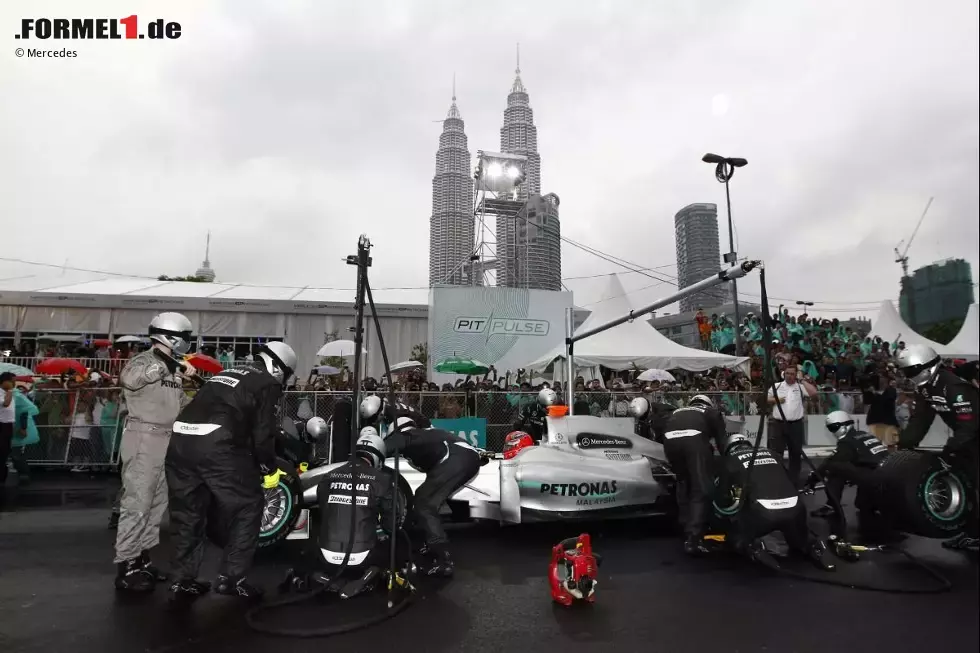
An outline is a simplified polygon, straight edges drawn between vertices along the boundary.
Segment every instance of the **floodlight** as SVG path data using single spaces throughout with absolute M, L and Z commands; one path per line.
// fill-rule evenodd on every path
M 725 159 L 719 155 L 711 153 L 706 153 L 702 158 L 703 162 L 715 164 L 722 163 Z
M 500 177 L 503 173 L 503 167 L 500 163 L 492 162 L 488 167 L 488 173 L 489 177 L 494 178 Z
M 516 179 L 521 176 L 521 171 L 515 166 L 509 166 L 506 171 L 507 176 L 512 179 Z
M 523 183 L 526 177 L 527 156 L 521 155 L 479 151 L 477 152 L 478 160 L 477 172 L 474 176 L 478 191 L 491 192 L 499 195 L 510 194 L 515 188 Z

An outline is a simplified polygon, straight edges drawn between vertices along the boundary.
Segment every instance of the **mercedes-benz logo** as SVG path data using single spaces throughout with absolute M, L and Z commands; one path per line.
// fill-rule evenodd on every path
M 585 448 L 589 447 L 591 443 L 591 439 L 587 437 L 585 437 L 580 440 L 580 446 L 584 448 Z

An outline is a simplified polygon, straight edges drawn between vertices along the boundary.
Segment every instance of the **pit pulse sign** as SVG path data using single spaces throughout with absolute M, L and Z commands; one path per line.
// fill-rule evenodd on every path
M 486 442 L 487 420 L 484 418 L 479 418 L 467 417 L 469 418 L 445 419 L 435 419 L 431 420 L 433 427 L 438 429 L 442 429 L 453 433 L 472 446 L 478 448 L 482 449 L 486 447 Z

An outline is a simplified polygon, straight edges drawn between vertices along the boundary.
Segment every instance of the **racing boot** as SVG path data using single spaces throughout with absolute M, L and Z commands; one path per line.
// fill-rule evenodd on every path
M 826 549 L 820 541 L 814 541 L 808 548 L 806 552 L 806 557 L 819 569 L 823 571 L 836 571 L 836 565 L 830 561 L 829 555 Z
M 345 599 L 351 598 L 365 592 L 373 590 L 380 575 L 380 568 L 373 566 L 367 569 L 358 577 L 348 582 L 340 589 L 339 594 L 340 598 Z
M 142 551 L 140 558 L 142 562 L 144 570 L 153 577 L 156 582 L 165 582 L 169 580 L 169 575 L 163 572 L 153 565 L 151 560 L 147 551 Z
M 171 606 L 187 605 L 206 594 L 211 590 L 211 583 L 192 579 L 182 579 L 173 583 L 170 587 L 171 595 L 169 599 Z
M 434 546 L 430 545 L 430 548 L 434 554 L 434 561 L 429 567 L 426 572 L 428 576 L 439 576 L 447 578 L 451 578 L 454 573 L 454 564 L 447 547 L 438 545 Z
M 686 538 L 683 547 L 685 554 L 694 557 L 699 557 L 710 553 L 709 549 L 704 544 L 702 537 L 691 535 Z
M 215 593 L 227 596 L 237 596 L 252 601 L 260 600 L 265 593 L 262 589 L 252 585 L 247 582 L 245 577 L 234 578 L 223 575 L 219 575 L 214 589 Z
M 151 592 L 155 589 L 156 579 L 144 566 L 142 557 L 138 557 L 117 564 L 117 575 L 114 582 L 116 590 L 134 593 L 146 593 Z

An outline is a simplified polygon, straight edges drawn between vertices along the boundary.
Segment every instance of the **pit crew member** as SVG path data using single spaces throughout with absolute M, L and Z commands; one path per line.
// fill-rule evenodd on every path
M 677 498 L 680 520 L 684 530 L 684 551 L 690 555 L 699 555 L 709 552 L 702 541 L 708 527 L 711 499 L 714 492 L 714 485 L 712 440 L 721 451 L 725 441 L 726 429 L 723 416 L 713 405 L 711 399 L 704 395 L 697 395 L 690 400 L 689 406 L 675 410 L 668 418 L 664 426 L 664 451 L 677 480 Z
M 980 437 L 980 400 L 977 387 L 944 366 L 938 353 L 928 345 L 912 345 L 896 353 L 896 367 L 918 388 L 908 426 L 900 434 L 899 449 L 914 449 L 924 438 L 937 414 L 952 432 L 942 451 L 943 458 L 967 477 L 973 493 L 970 517 L 965 532 L 942 544 L 947 548 L 959 549 L 976 547 L 978 543 L 978 466 L 980 462 L 978 437 Z
M 536 442 L 540 443 L 547 432 L 547 407 L 557 404 L 557 393 L 550 388 L 543 388 L 538 394 L 536 402 L 525 405 L 520 411 L 518 417 L 513 426 L 513 431 L 523 431 L 532 435 Z
M 832 572 L 835 568 L 821 542 L 811 535 L 808 527 L 806 508 L 787 471 L 768 449 L 760 448 L 756 453 L 750 438 L 739 433 L 729 437 L 724 447 L 715 502 L 720 505 L 731 505 L 733 501 L 750 500 L 750 504 L 740 510 L 732 521 L 728 535 L 737 550 L 744 551 L 756 557 L 764 553 L 761 538 L 775 531 L 782 533 L 791 551 L 807 558 L 819 569 Z M 750 480 L 747 474 L 751 463 L 753 468 Z M 745 488 L 747 479 L 751 486 Z
M 844 519 L 838 512 L 846 482 L 850 482 L 857 486 L 856 505 L 861 523 L 867 528 L 876 509 L 871 501 L 871 486 L 874 472 L 889 455 L 889 450 L 875 435 L 855 429 L 852 416 L 843 411 L 833 411 L 826 416 L 826 428 L 837 438 L 837 445 L 833 453 L 825 460 L 817 471 L 810 474 L 806 484 L 813 486 L 822 477 L 825 481 L 825 490 L 829 502 L 812 515 L 832 518 L 835 534 L 843 538 Z
M 167 576 L 153 566 L 148 552 L 159 543 L 160 522 L 167 510 L 168 496 L 165 460 L 174 420 L 189 400 L 183 389 L 182 377 L 192 377 L 196 371 L 192 365 L 179 362 L 175 359 L 190 351 L 193 326 L 183 314 L 167 312 L 155 316 L 149 326 L 149 338 L 153 343 L 150 349 L 133 356 L 121 371 L 119 379 L 129 414 L 124 426 L 120 447 L 122 488 L 115 546 L 116 577 L 114 583 L 117 590 L 138 593 L 153 591 L 156 583 L 167 580 Z
M 227 541 L 215 588 L 216 593 L 251 599 L 260 599 L 263 591 L 245 581 L 258 541 L 263 509 L 263 488 L 275 488 L 280 479 L 276 461 L 275 436 L 279 427 L 278 411 L 283 389 L 290 381 L 297 362 L 296 354 L 287 343 L 272 341 L 261 348 L 255 361 L 242 368 L 225 370 L 205 383 L 175 421 L 166 463 L 167 478 L 170 489 L 171 525 L 177 581 L 170 587 L 174 601 L 191 599 L 206 593 L 211 585 L 197 580 L 205 546 L 205 527 L 211 502 L 216 502 L 223 528 L 227 528 Z

